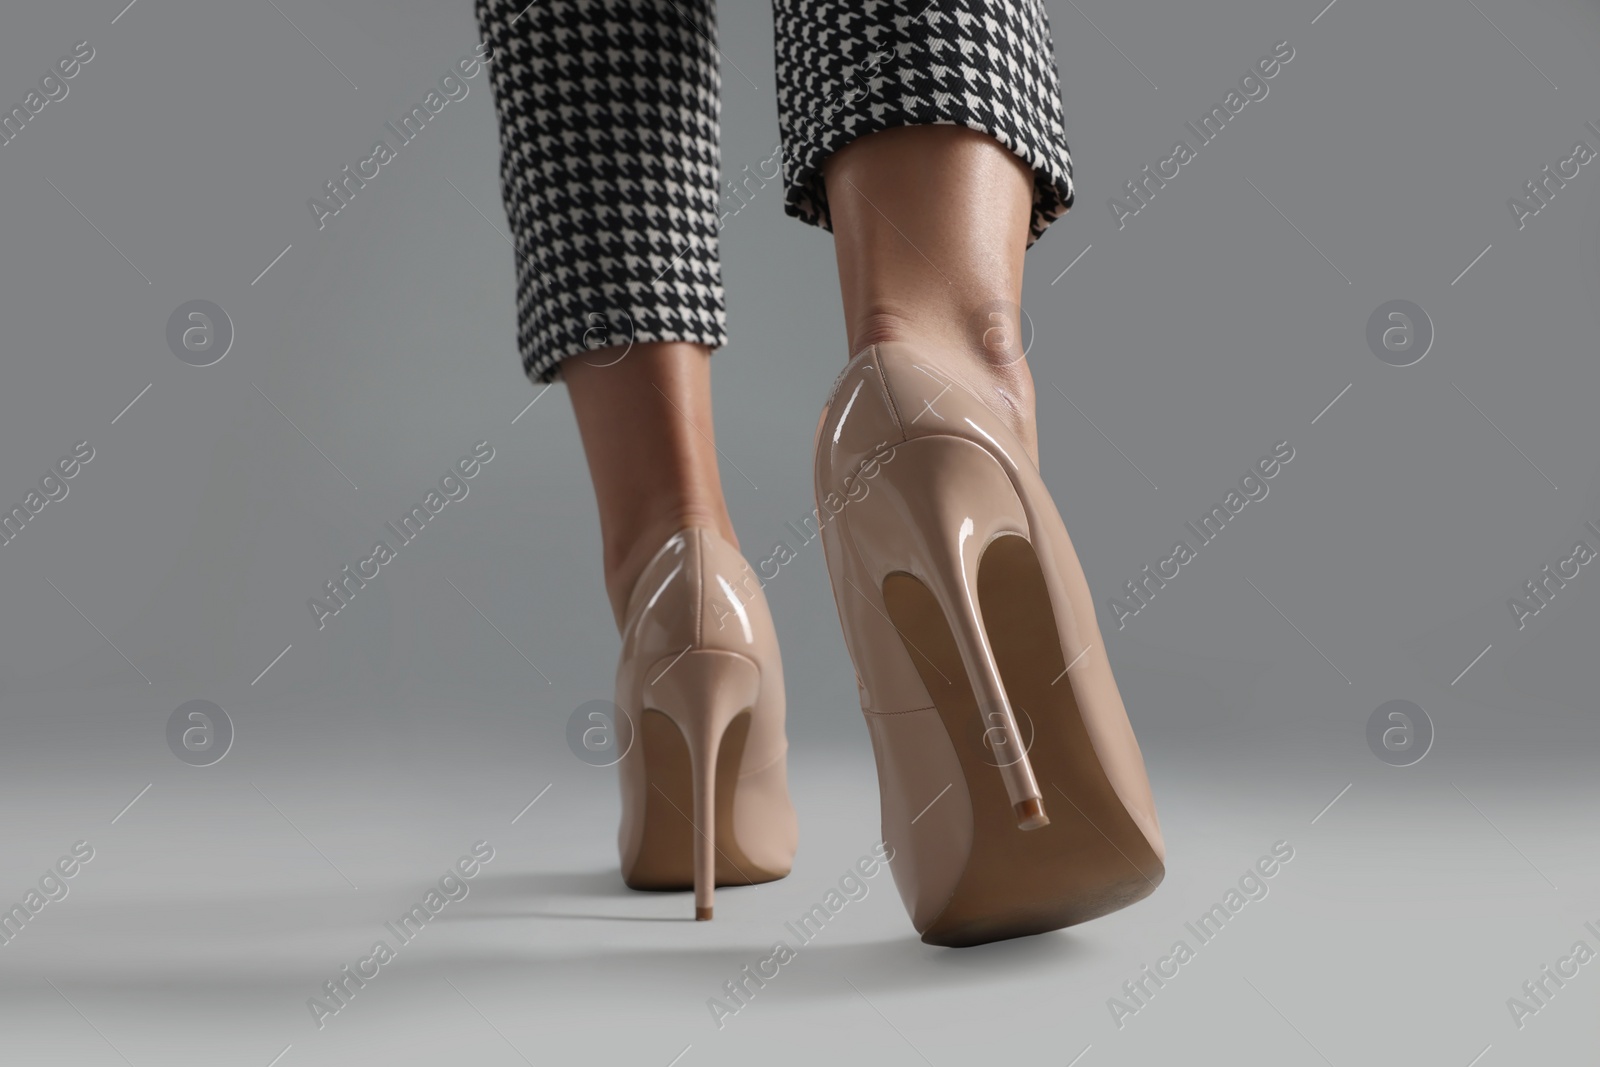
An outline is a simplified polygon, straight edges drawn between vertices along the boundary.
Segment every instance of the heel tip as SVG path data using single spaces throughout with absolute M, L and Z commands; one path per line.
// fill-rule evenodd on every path
M 1014 804 L 1014 809 L 1019 829 L 1026 831 L 1040 828 L 1050 825 L 1050 820 L 1043 810 L 1042 802 L 1038 797 Z
M 710 921 L 713 917 L 713 908 L 709 906 L 702 907 L 697 905 L 695 917 L 696 921 Z

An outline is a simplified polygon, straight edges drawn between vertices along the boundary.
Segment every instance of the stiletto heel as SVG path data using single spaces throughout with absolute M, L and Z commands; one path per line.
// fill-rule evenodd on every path
M 798 830 L 786 783 L 783 675 L 776 640 L 760 583 L 738 550 L 710 530 L 691 528 L 670 538 L 638 579 L 625 612 L 616 693 L 622 819 L 617 840 L 625 884 L 638 890 L 694 890 L 696 920 L 712 918 L 714 886 L 757 884 L 786 876 L 792 866 Z
M 950 627 L 979 710 L 983 739 L 991 750 L 1021 830 L 1048 826 L 1040 792 L 986 632 L 978 597 L 978 568 L 983 551 L 996 536 L 1027 534 L 1027 517 L 1002 468 L 984 448 L 956 436 L 930 436 L 904 442 L 895 448 L 892 468 L 885 468 L 865 495 L 841 515 L 842 530 L 867 568 L 874 589 L 893 573 L 906 573 L 927 585 Z
M 753 707 L 760 692 L 760 675 L 755 663 L 740 654 L 717 651 L 691 651 L 655 665 L 660 673 L 645 686 L 644 708 L 661 712 L 677 725 L 688 745 L 692 783 L 694 840 L 693 847 L 694 888 L 697 920 L 712 919 L 716 858 L 716 832 L 715 812 L 717 759 L 722 739 L 735 717 Z
M 1150 895 L 1164 876 L 1164 846 L 1141 756 L 1105 654 L 1088 587 L 1059 514 L 1022 443 L 977 393 L 910 344 L 883 342 L 858 353 L 840 374 L 817 428 L 815 480 L 825 554 L 878 768 L 884 841 L 892 848 L 891 872 L 915 927 L 927 943 L 971 945 L 1047 931 L 1101 916 Z

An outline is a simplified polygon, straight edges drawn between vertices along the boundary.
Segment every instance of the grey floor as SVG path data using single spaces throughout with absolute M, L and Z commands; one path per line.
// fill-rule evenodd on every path
M 566 396 L 529 387 L 516 368 L 514 272 L 499 195 L 496 121 L 482 74 L 323 229 L 306 205 L 478 42 L 468 0 L 62 1 L 0 12 L 0 106 L 12 107 L 81 40 L 95 55 L 0 151 L 0 509 L 20 504 L 80 445 L 94 454 L 0 550 L 0 903 L 0 961 L 0 1064 L 111 1065 L 917 1063 L 1388 1065 L 1594 1065 L 1600 992 L 1600 784 L 1600 582 L 1573 548 L 1599 549 L 1600 162 L 1570 169 L 1577 141 L 1600 150 L 1600 7 L 1592 0 L 1048 2 L 1080 202 L 1030 250 L 1024 295 L 1045 475 L 1085 565 L 1111 660 L 1149 762 L 1170 851 L 1166 882 L 1140 905 L 1075 930 L 960 952 L 921 946 L 881 873 L 719 1028 L 708 1004 L 833 888 L 877 838 L 877 787 L 819 547 L 795 534 L 813 506 L 809 459 L 818 408 L 846 354 L 830 239 L 783 216 L 777 185 L 747 186 L 720 231 L 732 336 L 713 373 L 724 486 L 749 555 L 792 554 L 766 588 L 783 646 L 801 852 L 789 879 L 719 894 L 715 923 L 692 923 L 689 896 L 628 893 L 615 871 L 616 783 L 568 749 L 568 722 L 609 691 L 617 644 L 600 583 L 592 497 Z M 724 176 L 771 159 L 777 139 L 769 5 L 722 3 Z M 495 458 L 325 626 L 307 607 L 480 441 Z M 308 1005 L 480 840 L 494 858 L 339 1010 L 318 1019 Z M 1294 58 L 1131 218 L 1111 202 L 1281 42 Z M 1294 458 L 1122 626 L 1113 603 L 1275 448 Z M 219 307 L 233 335 L 224 358 L 199 367 L 167 333 L 196 299 Z M 189 702 L 220 707 L 233 732 L 222 759 L 183 757 Z M 1236 914 L 1204 945 L 1189 929 L 1244 880 Z M 1162 986 L 1145 976 L 1183 939 L 1194 952 Z M 1392 702 L 1406 701 L 1420 762 L 1392 729 Z M 1265 882 L 1246 875 L 1275 846 L 1294 857 Z M 1398 300 L 1412 341 L 1383 342 Z
M 688 894 L 635 894 L 614 869 L 614 773 L 561 755 L 528 762 L 485 748 L 479 708 L 460 706 L 461 730 L 376 753 L 353 737 L 288 726 L 265 705 L 240 718 L 237 751 L 211 767 L 186 767 L 156 748 L 137 714 L 84 736 L 69 728 L 75 702 L 41 702 L 54 725 L 36 739 L 100 772 L 66 788 L 62 768 L 19 768 L 7 777 L 5 833 L 9 891 L 25 892 L 26 876 L 81 838 L 95 850 L 54 900 L 0 951 L 8 1063 L 254 1064 L 516 1062 L 699 1064 L 854 1062 L 961 1064 L 1010 1055 L 1026 1062 L 1100 1064 L 1193 1063 L 1574 1064 L 1593 1062 L 1596 978 L 1586 966 L 1518 1029 L 1506 1001 L 1600 926 L 1592 760 L 1554 751 L 1436 750 L 1414 767 L 1391 768 L 1362 750 L 1314 761 L 1244 735 L 1231 746 L 1179 746 L 1153 736 L 1148 747 L 1171 852 L 1167 880 L 1148 901 L 1082 928 L 968 950 L 933 949 L 915 939 L 886 872 L 865 882 L 808 942 L 789 928 L 837 885 L 877 839 L 873 771 L 861 748 L 803 748 L 791 764 L 804 834 L 795 871 L 779 884 L 720 891 L 714 923 L 693 923 Z M 408 945 L 387 929 L 480 840 L 494 856 Z M 398 951 L 333 1014 L 315 1015 L 306 1002 L 353 964 L 381 938 Z M 1293 857 L 1256 883 L 1219 933 L 1196 936 L 1198 923 L 1273 846 Z M 782 939 L 799 950 L 740 1006 L 723 989 Z M 1183 940 L 1194 954 L 1140 1002 L 1123 991 Z M 293 764 L 260 751 L 296 743 L 307 746 Z M 1134 670 L 1124 686 L 1137 693 L 1153 681 Z M 1509 773 L 1511 759 L 1536 763 L 1538 774 Z M 341 705 L 309 709 L 328 716 L 352 714 Z M 739 1010 L 713 1014 L 713 997 Z

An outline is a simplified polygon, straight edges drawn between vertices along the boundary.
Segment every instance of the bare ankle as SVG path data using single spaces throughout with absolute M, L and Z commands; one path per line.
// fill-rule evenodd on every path
M 922 338 L 927 332 L 928 324 L 919 322 L 915 315 L 888 308 L 879 308 L 861 315 L 850 326 L 849 352 L 851 356 L 874 344 L 893 342 L 913 342 Z
M 1024 363 L 1026 354 L 1019 303 L 1003 298 L 990 299 L 941 302 L 935 307 L 919 311 L 893 306 L 879 306 L 857 316 L 850 326 L 850 355 L 856 354 L 871 344 L 888 342 L 923 343 L 966 358 L 976 370 L 1002 373 Z
M 673 534 L 692 527 L 701 527 L 712 530 L 737 547 L 738 543 L 725 507 L 718 503 L 681 501 L 653 509 L 650 514 L 637 516 L 625 530 L 604 531 L 604 568 L 607 593 L 619 625 L 638 578 L 655 555 Z
M 850 330 L 852 356 L 874 343 L 914 343 L 928 352 L 926 356 L 963 380 L 1001 415 L 1036 454 L 1035 394 L 1020 325 L 1020 306 L 1002 299 L 967 301 L 964 306 L 947 305 L 920 314 L 889 306 L 879 306 L 855 319 Z

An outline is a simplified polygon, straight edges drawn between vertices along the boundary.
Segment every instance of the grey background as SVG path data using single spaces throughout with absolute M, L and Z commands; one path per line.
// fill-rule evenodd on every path
M 1506 601 L 1600 522 L 1596 427 L 1600 163 L 1588 165 L 1520 232 L 1505 202 L 1600 123 L 1600 7 L 1575 0 L 1311 4 L 1050 2 L 1080 201 L 1028 254 L 1043 467 L 1099 597 L 1108 649 L 1148 758 L 1170 846 L 1168 881 L 1148 903 L 1074 931 L 956 953 L 918 944 L 885 875 L 720 1032 L 704 1006 L 877 840 L 876 785 L 819 545 L 806 545 L 767 587 L 784 650 L 802 853 L 785 882 L 719 893 L 716 923 L 686 923 L 687 896 L 628 894 L 614 870 L 615 773 L 574 760 L 563 739 L 571 709 L 609 693 L 616 641 L 601 590 L 593 499 L 562 388 L 542 397 L 520 377 L 493 108 L 484 74 L 319 233 L 306 204 L 477 43 L 468 3 L 216 4 L 67 2 L 0 15 L 0 102 L 9 109 L 80 39 L 97 55 L 0 155 L 4 388 L 0 390 L 0 500 L 9 508 L 83 439 L 96 456 L 0 555 L 0 899 L 8 905 L 79 838 L 97 855 L 0 955 L 7 1063 L 520 1063 L 965 1062 L 998 1055 L 1046 1063 L 1592 1063 L 1599 964 L 1588 966 L 1519 1030 L 1505 1001 L 1600 922 L 1594 781 L 1600 581 L 1587 567 L 1520 631 Z M 809 452 L 819 404 L 846 353 L 829 237 L 786 218 L 771 184 L 722 231 L 733 341 L 715 360 L 716 415 L 731 508 L 748 554 L 762 557 L 810 507 Z M 744 2 L 722 5 L 725 172 L 768 158 L 776 139 L 770 12 Z M 304 1003 L 479 838 L 498 850 L 470 893 L 319 1031 Z M 1280 838 L 1297 858 L 1121 1030 L 1106 1004 Z M 1282 440 L 1296 458 L 1122 631 L 1103 605 Z M 496 458 L 322 631 L 305 603 L 483 439 Z M 1120 231 L 1106 203 L 1283 39 L 1295 59 Z M 1437 735 L 1422 763 L 1395 769 L 1366 749 L 1367 717 L 1395 698 L 1426 709 Z M 195 369 L 167 349 L 168 314 L 195 298 L 223 306 L 237 334 L 226 359 Z M 1366 348 L 1367 316 L 1394 298 L 1420 304 L 1436 328 L 1427 358 L 1395 369 Z M 193 768 L 167 750 L 167 718 L 189 699 L 214 700 L 236 728 L 226 759 Z

